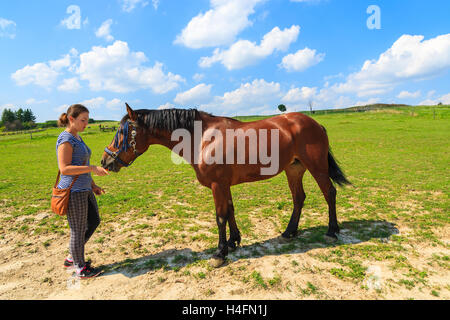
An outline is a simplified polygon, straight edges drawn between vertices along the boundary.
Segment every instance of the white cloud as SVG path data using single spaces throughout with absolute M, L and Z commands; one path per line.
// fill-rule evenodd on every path
M 440 103 L 444 104 L 445 105 L 450 105 L 450 93 L 438 97 L 437 99 L 427 99 L 423 101 L 420 102 L 419 105 L 437 105 Z
M 418 81 L 439 75 L 450 68 L 450 52 L 449 35 L 443 35 L 423 42 L 423 37 L 404 36 L 399 38 L 390 49 L 385 52 L 376 60 L 370 60 L 365 63 L 361 70 L 349 75 L 343 80 L 338 79 L 345 77 L 342 75 L 325 77 L 326 82 L 322 89 L 304 87 L 300 88 L 292 88 L 282 96 L 282 100 L 290 110 L 307 110 L 310 99 L 317 109 L 350 107 L 356 105 L 363 105 L 381 102 L 387 99 L 379 96 L 395 88 L 395 86 L 412 80 Z M 450 103 L 450 94 L 436 97 L 435 91 L 431 91 L 426 95 L 428 99 L 421 102 L 420 104 Z M 403 91 L 396 96 L 400 99 L 418 99 L 422 94 L 420 90 L 415 92 Z M 330 80 L 336 80 L 338 84 L 330 85 Z M 368 97 L 362 100 L 357 97 Z
M 47 99 L 41 100 L 37 100 L 34 98 L 30 98 L 25 101 L 25 103 L 28 105 L 34 105 L 47 103 L 48 101 Z
M 126 12 L 131 12 L 139 5 L 141 5 L 143 7 L 147 6 L 149 3 L 148 1 L 142 0 L 122 0 L 122 10 Z M 153 0 L 153 4 L 155 7 L 155 1 Z M 157 4 L 156 5 L 157 7 Z
M 370 98 L 366 100 L 359 100 L 355 103 L 352 104 L 355 106 L 365 106 L 378 103 L 381 101 L 379 101 L 380 99 L 378 98 Z
M 202 83 L 184 92 L 177 94 L 174 100 L 175 103 L 186 106 L 187 105 L 193 105 L 205 103 L 211 100 L 211 89 L 212 85 L 207 85 Z
M 100 114 L 107 109 L 115 111 L 120 110 L 120 107 L 125 104 L 118 98 L 114 98 L 108 101 L 106 98 L 100 96 L 82 101 L 76 102 L 85 106 L 90 110 L 91 116 L 89 117 L 94 117 L 95 112 Z M 66 112 L 70 105 L 64 104 L 58 107 L 54 108 L 54 111 L 59 112 Z M 112 117 L 120 119 L 120 116 L 114 116 Z M 111 115 L 107 115 L 108 118 L 111 119 Z
M 152 4 L 155 10 L 157 10 L 159 5 L 159 0 L 152 0 Z
M 79 56 L 78 55 L 78 51 L 74 48 L 72 48 L 69 52 L 69 54 L 73 57 Z
M 70 106 L 71 105 L 66 104 L 62 104 L 64 105 L 61 105 L 53 109 L 55 112 L 62 113 L 67 111 Z
M 239 88 L 229 92 L 225 92 L 223 96 L 218 96 L 214 97 L 213 101 L 207 104 L 202 105 L 200 109 L 223 115 L 234 115 L 238 112 L 240 115 L 261 114 L 270 114 L 275 112 L 282 94 L 279 83 L 271 82 L 267 82 L 263 79 L 256 79 L 249 83 L 241 84 Z
M 301 88 L 293 88 L 288 91 L 282 98 L 282 102 L 289 103 L 307 102 L 315 97 L 317 93 L 317 88 L 315 87 L 312 88 L 308 87 L 303 87 Z
M 225 93 L 223 97 L 224 103 L 236 106 L 248 106 L 248 103 L 264 104 L 267 99 L 280 94 L 280 84 L 273 82 L 268 83 L 263 79 L 255 80 L 251 83 L 241 84 L 240 88 L 230 92 Z
M 79 101 L 75 102 L 81 104 L 85 106 L 89 109 L 91 116 L 89 117 L 93 117 L 93 113 L 92 110 L 100 110 L 107 106 L 107 102 L 105 98 L 103 97 L 95 97 L 97 98 L 88 99 L 83 101 Z M 52 109 L 55 111 L 60 113 L 68 111 L 66 110 L 71 106 L 68 104 L 64 104 Z
M 402 91 L 397 95 L 397 98 L 401 99 L 405 99 L 416 98 L 420 97 L 421 93 L 420 89 L 419 91 L 414 92 Z
M 14 21 L 5 19 L 0 17 L 0 38 L 3 37 L 14 39 L 16 35 L 16 24 Z
M 275 51 L 286 51 L 289 47 L 291 43 L 296 41 L 299 33 L 300 27 L 295 25 L 289 28 L 282 30 L 276 27 L 266 34 L 265 34 L 259 46 L 252 42 L 245 40 L 240 40 L 233 44 L 229 49 L 225 50 L 216 49 L 212 57 L 202 57 L 199 62 L 200 67 L 208 67 L 217 62 L 221 62 L 228 70 L 239 69 L 252 64 L 256 64 L 256 63 L 270 55 Z
M 183 45 L 190 48 L 196 48 L 220 46 L 232 43 L 237 35 L 243 30 L 252 24 L 248 18 L 254 11 L 254 7 L 265 0 L 210 0 L 211 9 L 204 13 L 201 13 L 194 17 L 176 38 L 175 43 Z
M 192 78 L 196 81 L 198 82 L 202 80 L 205 76 L 204 74 L 203 74 L 198 73 L 194 74 Z
M 74 51 L 72 49 L 71 53 L 64 56 L 60 59 L 47 62 L 43 62 L 37 63 L 32 66 L 28 65 L 12 74 L 11 77 L 16 83 L 17 85 L 22 86 L 30 84 L 34 84 L 46 88 L 50 88 L 56 81 L 58 77 L 61 73 L 63 69 L 70 69 L 72 66 L 72 62 L 71 62 Z
M 161 110 L 166 109 L 170 109 L 175 107 L 174 105 L 170 103 L 165 103 L 167 104 L 161 105 L 156 109 Z
M 79 83 L 78 78 L 74 77 L 72 78 L 64 79 L 62 84 L 57 87 L 59 89 L 57 90 L 68 92 L 77 92 L 81 89 L 81 85 Z
M 324 58 L 326 54 L 316 54 L 316 50 L 312 50 L 308 48 L 302 50 L 298 50 L 295 54 L 289 54 L 284 57 L 283 58 L 280 66 L 290 72 L 296 71 L 299 72 L 303 71 L 321 62 Z
M 356 93 L 360 96 L 371 95 L 385 93 L 393 89 L 396 85 L 409 80 L 423 80 L 440 74 L 450 68 L 450 34 L 446 34 L 424 41 L 424 36 L 418 35 L 414 36 L 408 35 L 403 35 L 385 52 L 381 54 L 377 60 L 367 60 L 359 71 L 349 75 L 344 83 L 337 84 L 333 87 L 337 92 L 344 93 Z
M 316 87 L 307 87 L 306 86 L 299 88 L 293 87 L 287 92 L 283 94 L 281 100 L 286 106 L 289 111 L 309 110 L 310 101 L 313 105 L 313 110 L 324 109 L 343 108 L 352 106 L 356 103 L 354 98 L 336 93 L 332 88 L 324 87 L 320 90 Z
M 65 68 L 69 68 L 71 65 L 71 55 L 69 54 L 67 54 L 63 56 L 63 58 L 56 60 L 49 61 L 49 66 L 54 70 L 59 71 Z
M 163 70 L 163 64 L 156 61 L 153 67 L 149 67 L 142 65 L 148 60 L 143 52 L 131 52 L 126 42 L 120 41 L 115 41 L 112 45 L 105 47 L 93 47 L 91 51 L 80 54 L 80 67 L 77 69 L 81 79 L 89 81 L 89 85 L 92 90 L 97 91 L 104 90 L 121 93 L 131 92 L 141 89 L 151 89 L 154 93 L 162 94 L 172 90 L 178 87 L 179 83 L 185 81 L 181 76 L 170 73 L 165 74 Z
M 59 74 L 58 72 L 54 70 L 45 63 L 37 63 L 32 66 L 28 65 L 12 74 L 11 76 L 18 86 L 24 86 L 30 84 L 34 84 L 42 87 L 49 88 L 56 80 Z
M 81 88 L 78 80 L 88 80 L 90 90 L 97 91 L 103 90 L 121 93 L 131 92 L 142 89 L 149 89 L 158 94 L 166 93 L 178 87 L 180 82 L 186 82 L 181 76 L 168 72 L 163 72 L 163 64 L 156 61 L 152 67 L 146 66 L 147 58 L 143 52 L 131 52 L 127 43 L 122 41 L 116 41 L 107 47 L 95 46 L 90 51 L 80 54 L 74 49 L 60 59 L 47 62 L 42 62 L 32 65 L 28 65 L 12 74 L 11 78 L 20 86 L 34 84 L 49 89 L 54 86 L 60 76 L 65 73 L 69 74 L 57 88 L 63 91 L 76 91 Z
M 97 109 L 105 105 L 106 101 L 107 100 L 103 97 L 98 97 L 94 98 L 86 100 L 79 102 L 81 104 L 85 106 L 89 109 Z
M 111 29 L 110 29 L 113 22 L 113 20 L 111 19 L 107 19 L 109 20 L 104 21 L 95 34 L 98 38 L 103 38 L 109 42 L 113 41 L 114 39 L 114 38 L 111 34 Z
M 108 109 L 115 110 L 119 110 L 121 106 L 125 105 L 124 104 L 120 99 L 116 98 L 115 98 L 111 100 L 107 102 L 106 101 L 106 106 Z

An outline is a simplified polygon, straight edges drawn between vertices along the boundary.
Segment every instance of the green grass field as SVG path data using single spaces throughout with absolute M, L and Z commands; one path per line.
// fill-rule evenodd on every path
M 214 271 L 206 265 L 207 258 L 216 248 L 218 239 L 213 200 L 210 190 L 200 186 L 190 165 L 174 165 L 170 159 L 170 151 L 160 146 L 153 146 L 130 167 L 105 177 L 94 177 L 95 182 L 106 190 L 106 194 L 98 198 L 102 221 L 92 240 L 87 255 L 105 264 L 107 271 L 121 271 L 141 274 L 157 272 L 160 284 L 170 277 L 184 277 L 195 282 L 210 281 L 223 272 L 250 290 L 266 292 L 269 297 L 271 291 L 295 293 L 297 298 L 336 298 L 317 277 L 314 267 L 302 265 L 302 255 L 321 266 L 319 274 L 359 289 L 363 298 L 370 291 L 368 265 L 381 263 L 387 274 L 383 287 L 375 292 L 377 298 L 395 297 L 395 293 L 405 289 L 411 295 L 397 294 L 403 298 L 414 298 L 423 293 L 425 298 L 449 298 L 449 256 L 450 106 L 435 107 L 407 107 L 365 112 L 311 115 L 326 128 L 333 153 L 354 187 L 338 188 L 337 213 L 342 232 L 338 242 L 329 244 L 323 237 L 327 229 L 328 219 L 326 202 L 309 173 L 305 174 L 304 185 L 307 196 L 299 225 L 300 236 L 288 243 L 279 243 L 277 238 L 287 225 L 291 214 L 292 202 L 285 175 L 281 174 L 269 180 L 232 187 L 237 224 L 242 236 L 241 248 L 231 255 L 227 266 Z M 50 213 L 50 195 L 57 171 L 55 143 L 61 129 L 50 129 L 44 132 L 30 135 L 0 137 L 0 239 L 27 255 L 43 254 L 63 240 L 67 242 L 69 231 L 66 220 Z M 315 275 L 300 285 L 282 273 L 266 276 L 251 266 L 268 255 L 286 260 L 289 271 Z M 81 135 L 92 151 L 91 164 L 99 164 L 103 149 L 113 138 L 114 132 L 101 133 L 94 124 Z M 214 298 L 215 290 L 213 285 L 198 297 Z M 258 117 L 244 118 L 252 121 Z

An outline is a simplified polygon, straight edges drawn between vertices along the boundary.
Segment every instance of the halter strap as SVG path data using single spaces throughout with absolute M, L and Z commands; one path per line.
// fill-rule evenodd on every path
M 137 157 L 141 155 L 136 149 L 136 143 L 135 138 L 136 134 L 136 130 L 133 126 L 135 123 L 130 120 L 127 120 L 124 125 L 123 128 L 119 127 L 114 138 L 114 148 L 119 149 L 117 152 L 114 152 L 105 147 L 104 151 L 113 158 L 121 164 L 122 166 L 127 167 L 131 165 Z M 128 164 L 119 158 L 119 154 L 124 151 L 126 153 L 129 147 L 133 147 L 136 158 Z M 131 131 L 132 136 L 131 143 L 128 142 L 129 125 L 132 125 L 132 133 Z M 120 134 L 123 134 L 124 137 L 122 145 L 120 149 L 119 146 Z

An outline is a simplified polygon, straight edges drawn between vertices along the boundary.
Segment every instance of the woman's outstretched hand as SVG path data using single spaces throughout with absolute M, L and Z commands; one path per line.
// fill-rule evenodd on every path
M 105 169 L 103 167 L 97 166 L 91 166 L 92 170 L 93 173 L 99 176 L 102 176 L 109 175 L 109 172 Z

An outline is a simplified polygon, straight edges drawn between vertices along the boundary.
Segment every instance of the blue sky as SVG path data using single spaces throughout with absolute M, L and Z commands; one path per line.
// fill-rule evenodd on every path
M 388 0 L 198 0 L 186 1 L 160 0 L 32 1 L 0 1 L 0 112 L 4 109 L 31 108 L 39 122 L 55 119 L 73 103 L 86 104 L 94 119 L 120 119 L 125 112 L 125 101 L 137 109 L 143 108 L 152 109 L 173 107 L 196 108 L 219 115 L 275 114 L 279 103 L 285 104 L 289 111 L 309 110 L 309 102 L 316 109 L 340 108 L 377 102 L 415 104 L 450 103 L 450 1 Z

